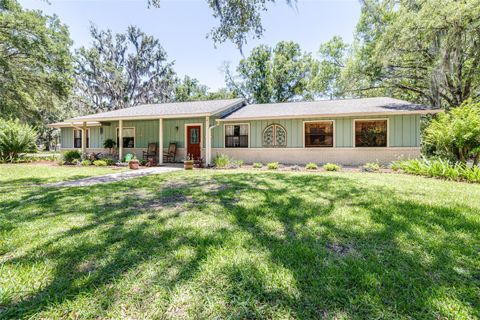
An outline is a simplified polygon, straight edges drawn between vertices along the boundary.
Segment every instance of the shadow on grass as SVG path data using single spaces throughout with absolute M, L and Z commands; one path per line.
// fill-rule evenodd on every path
M 26 192 L 23 197 L 3 204 L 4 213 L 11 221 L 8 231 L 13 233 L 17 225 L 33 224 L 41 220 L 61 218 L 66 221 L 85 214 L 86 221 L 41 240 L 23 255 L 5 259 L 4 264 L 23 266 L 38 263 L 38 256 L 55 263 L 48 285 L 19 299 L 15 295 L 3 302 L 6 308 L 1 317 L 25 318 L 88 294 L 96 296 L 102 305 L 95 315 L 100 316 L 111 308 L 111 295 L 101 296 L 98 288 L 109 288 L 148 261 L 158 261 L 162 266 L 152 280 L 172 293 L 179 283 L 202 289 L 194 292 L 201 303 L 190 308 L 194 315 L 202 314 L 207 296 L 218 297 L 219 314 L 204 313 L 210 316 L 249 318 L 269 318 L 286 315 L 296 318 L 343 317 L 370 318 L 379 317 L 412 318 L 448 317 L 452 311 L 442 307 L 442 300 L 448 298 L 451 304 L 462 307 L 457 311 L 459 316 L 478 317 L 480 273 L 475 267 L 479 242 L 479 221 L 469 218 L 475 214 L 471 208 L 422 204 L 408 199 L 390 189 L 365 185 L 340 175 L 242 174 L 213 174 L 202 176 L 176 174 L 138 179 L 102 186 L 84 188 L 36 189 Z M 186 261 L 177 261 L 177 252 L 186 246 L 193 251 Z M 226 252 L 218 264 L 211 261 L 229 247 L 233 247 L 234 253 Z M 161 316 L 169 315 L 168 302 L 159 304 Z M 210 218 L 220 222 L 213 227 L 204 224 Z M 170 267 L 177 269 L 173 276 L 165 276 Z M 203 273 L 212 273 L 209 283 Z M 213 270 L 204 269 L 213 262 Z M 257 254 L 264 258 L 255 261 Z

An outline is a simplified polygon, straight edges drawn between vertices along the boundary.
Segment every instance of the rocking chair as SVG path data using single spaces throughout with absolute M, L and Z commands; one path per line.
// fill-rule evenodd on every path
M 158 144 L 156 143 L 149 143 L 148 146 L 147 151 L 143 151 L 143 160 L 148 160 L 152 158 L 154 159 L 156 158 L 158 153 L 157 148 L 158 150 Z
M 163 155 L 163 162 L 175 162 L 176 152 L 177 144 L 175 143 L 170 143 L 167 151 L 168 152 Z

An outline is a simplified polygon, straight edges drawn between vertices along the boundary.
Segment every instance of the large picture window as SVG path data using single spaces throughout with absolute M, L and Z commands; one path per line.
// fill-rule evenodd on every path
M 225 148 L 247 148 L 249 139 L 248 134 L 248 124 L 236 124 L 234 125 L 225 125 Z
M 134 148 L 135 146 L 135 128 L 133 127 L 124 127 L 122 133 L 122 141 L 123 139 L 122 146 L 124 148 Z M 119 130 L 118 126 L 116 130 L 117 132 L 117 146 L 119 146 Z
M 287 145 L 287 133 L 285 129 L 280 125 L 276 124 L 273 124 L 266 127 L 263 133 L 263 146 L 266 147 L 286 147 Z
M 333 121 L 322 121 L 318 122 L 305 122 L 304 126 L 305 142 L 305 147 L 333 147 L 334 145 L 333 141 L 334 129 Z
M 387 120 L 355 120 L 355 147 L 387 147 Z
M 74 148 L 82 148 L 82 130 L 78 129 L 74 129 L 73 132 L 73 138 Z M 87 129 L 86 136 L 86 148 L 89 148 L 89 141 L 90 131 L 91 130 Z

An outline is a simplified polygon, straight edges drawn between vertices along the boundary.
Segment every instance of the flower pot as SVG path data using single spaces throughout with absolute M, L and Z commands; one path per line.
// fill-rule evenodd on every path
M 184 169 L 187 170 L 192 170 L 193 168 L 194 161 L 192 160 L 184 160 Z
M 135 170 L 139 169 L 139 161 L 137 160 L 130 160 L 128 163 L 130 169 Z

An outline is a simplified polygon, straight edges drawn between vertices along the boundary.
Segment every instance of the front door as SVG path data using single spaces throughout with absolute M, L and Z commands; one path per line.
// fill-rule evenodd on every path
M 199 125 L 188 125 L 187 128 L 187 154 L 191 156 L 195 160 L 201 157 L 201 126 Z

